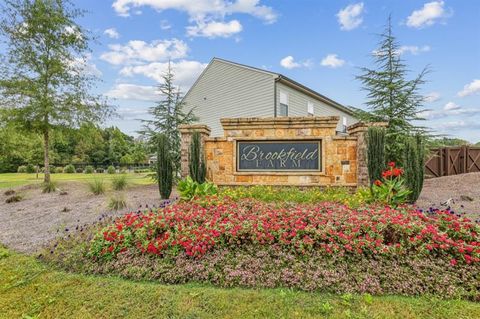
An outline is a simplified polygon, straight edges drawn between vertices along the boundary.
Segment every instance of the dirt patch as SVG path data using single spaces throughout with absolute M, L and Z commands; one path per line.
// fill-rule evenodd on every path
M 139 186 L 133 186 L 124 192 L 127 204 L 126 208 L 116 212 L 108 209 L 108 200 L 115 193 L 109 192 L 104 195 L 95 196 L 90 193 L 86 184 L 79 182 L 59 183 L 60 191 L 43 195 L 39 185 L 31 185 L 15 188 L 16 194 L 20 194 L 24 198 L 19 202 L 9 203 L 5 202 L 8 197 L 3 191 L 0 195 L 0 242 L 8 247 L 21 252 L 32 253 L 63 232 L 67 228 L 72 230 L 79 225 L 89 224 L 98 220 L 103 213 L 109 216 L 119 216 L 147 205 L 151 207 L 160 203 L 157 185 Z M 66 192 L 62 196 L 61 191 Z
M 424 188 L 417 203 L 418 206 L 424 209 L 428 209 L 431 207 L 442 209 L 449 207 L 455 212 L 466 216 L 475 220 L 480 218 L 480 173 L 464 174 L 434 178 L 425 180 Z

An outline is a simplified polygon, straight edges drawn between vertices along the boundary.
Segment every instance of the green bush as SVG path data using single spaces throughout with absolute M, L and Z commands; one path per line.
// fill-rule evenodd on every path
M 114 166 L 110 165 L 109 167 L 108 165 L 107 172 L 109 174 L 115 174 L 116 172 L 116 170 Z
M 380 127 L 369 127 L 367 133 L 366 139 L 367 143 L 367 163 L 369 179 L 371 185 L 375 181 L 381 179 L 381 173 L 384 171 L 386 158 L 385 150 L 386 130 Z
M 156 173 L 159 190 L 162 199 L 168 199 L 171 193 L 173 185 L 173 170 L 174 166 L 172 160 L 168 139 L 165 134 L 161 134 L 158 136 L 157 153 L 157 166 Z
M 265 202 L 311 203 L 310 204 L 326 201 L 342 203 L 350 207 L 358 207 L 372 202 L 373 200 L 370 190 L 367 188 L 358 188 L 356 192 L 352 193 L 352 190 L 344 187 L 311 187 L 302 189 L 298 187 L 291 186 L 287 187 L 256 185 L 254 186 L 246 186 L 224 187 L 220 188 L 219 193 L 219 197 L 228 197 L 237 200 L 247 198 L 255 199 Z
M 94 169 L 93 166 L 88 165 L 88 166 L 85 167 L 84 172 L 86 174 L 92 174 L 94 173 Z
M 425 154 L 424 152 L 422 140 L 420 136 L 416 136 L 415 138 L 410 138 L 406 140 L 405 147 L 405 174 L 406 186 L 411 192 L 409 196 L 409 202 L 414 203 L 419 197 L 423 187 L 424 171 L 424 160 Z
M 35 166 L 32 164 L 28 164 L 26 167 L 26 173 L 27 173 L 31 174 L 36 172 L 36 166 Z
M 42 192 L 44 193 L 48 193 L 55 192 L 57 190 L 57 186 L 56 182 L 52 181 L 44 183 L 43 182 L 42 188 Z
M 105 171 L 105 169 L 101 167 L 98 168 L 94 171 L 97 173 L 104 173 Z
M 76 172 L 74 165 L 70 164 L 66 166 L 65 165 L 64 172 L 65 173 L 71 174 Z
M 108 207 L 113 210 L 119 210 L 125 208 L 127 204 L 125 197 L 122 195 L 115 195 L 115 196 L 110 198 L 109 201 Z
M 208 196 L 216 195 L 218 192 L 217 186 L 213 183 L 209 182 L 199 183 L 195 181 L 189 176 L 187 178 L 179 182 L 177 188 L 180 194 L 181 199 L 186 201 L 191 200 L 196 197 L 201 198 Z
M 101 179 L 94 179 L 93 181 L 89 183 L 89 188 L 92 194 L 93 193 L 95 195 L 100 195 L 105 193 L 105 189 L 106 189 L 104 181 Z
M 112 188 L 115 190 L 123 190 L 127 187 L 128 183 L 127 176 L 122 174 L 115 176 L 112 180 Z
M 78 173 L 83 173 L 84 170 L 80 167 L 79 167 L 75 169 L 75 172 Z
M 62 167 L 56 167 L 55 169 L 55 173 L 64 173 L 64 168 Z
M 189 172 L 192 179 L 196 182 L 201 184 L 205 182 L 206 170 L 205 161 L 202 147 L 201 146 L 201 137 L 199 132 L 195 131 L 192 136 L 192 140 L 190 145 L 189 156 Z
M 22 165 L 18 167 L 17 170 L 18 173 L 26 173 L 27 171 L 27 167 L 24 165 Z

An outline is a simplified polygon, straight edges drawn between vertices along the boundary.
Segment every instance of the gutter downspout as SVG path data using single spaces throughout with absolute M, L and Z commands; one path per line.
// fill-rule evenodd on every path
M 274 80 L 274 117 L 277 117 L 277 82 L 280 80 L 280 76 L 277 75 Z

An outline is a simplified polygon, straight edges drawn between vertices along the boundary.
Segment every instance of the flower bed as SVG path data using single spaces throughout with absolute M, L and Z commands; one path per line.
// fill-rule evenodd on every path
M 322 203 L 314 205 L 279 206 L 251 200 L 235 202 L 227 199 L 203 204 L 192 202 L 176 204 L 154 212 L 128 214 L 102 230 L 93 240 L 90 250 L 90 255 L 98 259 L 112 259 L 118 254 L 128 250 L 141 254 L 164 256 L 184 253 L 193 258 L 200 258 L 208 252 L 221 248 L 235 249 L 245 245 L 262 246 L 278 245 L 284 251 L 305 257 L 313 252 L 347 259 L 356 256 L 368 257 L 377 256 L 389 257 L 398 256 L 412 256 L 424 258 L 440 258 L 448 260 L 453 267 L 459 263 L 471 264 L 480 262 L 480 226 L 467 219 L 460 218 L 447 212 L 439 212 L 430 217 L 407 206 L 396 209 L 385 207 L 354 209 L 335 203 Z

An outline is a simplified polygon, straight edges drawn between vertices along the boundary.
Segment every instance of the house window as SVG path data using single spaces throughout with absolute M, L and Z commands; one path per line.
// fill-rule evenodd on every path
M 344 117 L 342 119 L 342 132 L 346 133 L 347 131 L 347 119 L 348 118 Z
M 309 116 L 313 116 L 314 114 L 314 104 L 312 102 L 308 101 L 307 102 L 307 112 Z
M 285 92 L 280 91 L 280 103 L 279 112 L 279 116 L 288 116 L 288 94 Z

